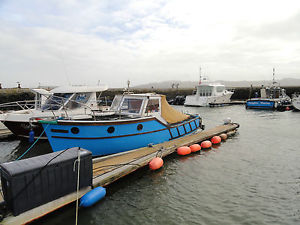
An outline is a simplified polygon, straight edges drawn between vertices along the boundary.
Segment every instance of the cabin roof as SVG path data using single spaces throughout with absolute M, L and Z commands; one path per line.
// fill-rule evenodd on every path
M 32 92 L 37 93 L 43 95 L 51 95 L 52 93 L 44 89 L 39 89 L 41 88 L 37 89 L 31 89 Z
M 106 85 L 101 85 L 97 86 L 62 86 L 55 88 L 50 91 L 50 93 L 79 93 L 96 92 L 100 92 L 104 91 L 108 89 L 108 86 Z

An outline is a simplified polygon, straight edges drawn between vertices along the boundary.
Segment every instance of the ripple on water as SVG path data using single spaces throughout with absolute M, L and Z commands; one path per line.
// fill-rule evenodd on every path
M 164 160 L 164 166 L 161 170 L 152 172 L 146 169 L 137 172 L 108 187 L 108 193 L 105 200 L 88 209 L 80 210 L 79 217 L 79 224 L 141 224 L 145 225 L 162 224 L 170 225 L 181 224 L 227 225 L 238 224 L 264 225 L 283 224 L 300 224 L 299 198 L 300 194 L 300 156 L 299 152 L 300 140 L 300 113 L 245 110 L 244 106 L 236 106 L 212 108 L 184 108 L 178 105 L 177 109 L 184 109 L 202 116 L 208 129 L 223 122 L 224 118 L 230 117 L 241 125 L 237 135 L 211 150 L 185 157 L 174 155 Z M 75 209 L 71 207 L 43 221 L 43 224 L 74 224 Z M 25 151 L 27 147 L 23 143 L 18 148 L 18 142 L 14 142 L 3 152 L 2 156 L 12 152 L 12 149 L 17 148 L 17 155 Z M 34 150 L 47 149 L 45 143 Z

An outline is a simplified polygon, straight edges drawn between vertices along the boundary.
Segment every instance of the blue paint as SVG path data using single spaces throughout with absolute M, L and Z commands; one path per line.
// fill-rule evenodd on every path
M 111 125 L 98 125 L 82 121 L 82 123 L 76 123 L 79 125 L 70 125 L 66 122 L 61 121 L 57 124 L 50 124 L 42 123 L 43 127 L 49 126 L 49 128 L 45 131 L 53 151 L 58 151 L 73 147 L 80 147 L 89 150 L 95 155 L 105 155 L 117 153 L 148 146 L 149 143 L 156 144 L 168 141 L 172 139 L 181 137 L 193 132 L 199 128 L 200 124 L 200 118 L 198 115 L 188 120 L 176 124 L 172 126 L 168 126 L 161 123 L 157 120 L 148 120 L 149 118 L 138 119 L 137 122 L 129 123 L 119 123 L 117 121 Z M 79 131 L 76 135 L 71 131 L 75 126 Z M 109 134 L 108 130 L 109 127 L 114 127 L 114 132 Z M 184 123 L 186 128 L 190 127 L 189 123 L 192 125 L 192 131 L 190 128 L 185 131 L 183 127 Z M 55 130 L 66 130 L 66 133 L 56 133 Z M 143 125 L 142 130 L 136 130 L 139 124 Z
M 89 207 L 93 205 L 105 197 L 106 193 L 106 189 L 100 186 L 100 187 L 95 188 L 90 191 L 83 196 L 80 200 L 80 207 Z
M 29 143 L 33 143 L 34 141 L 34 137 L 35 135 L 33 130 L 30 130 L 29 135 Z
M 274 109 L 275 107 L 275 101 L 269 100 L 248 100 L 246 103 L 246 107 L 248 108 L 265 109 Z

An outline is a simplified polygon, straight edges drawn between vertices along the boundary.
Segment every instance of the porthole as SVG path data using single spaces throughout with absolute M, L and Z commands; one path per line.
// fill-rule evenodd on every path
M 137 129 L 138 131 L 139 129 L 139 131 L 143 129 L 143 125 L 142 124 L 138 124 Z
M 113 127 L 109 127 L 107 130 L 108 133 L 113 133 L 115 130 L 115 128 Z
M 79 128 L 77 127 L 73 127 L 72 126 L 71 131 L 73 134 L 78 134 L 79 132 Z

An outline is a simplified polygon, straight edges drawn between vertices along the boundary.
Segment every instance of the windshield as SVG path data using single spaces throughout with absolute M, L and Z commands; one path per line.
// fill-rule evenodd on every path
M 112 104 L 111 105 L 111 110 L 113 111 L 117 111 L 120 104 L 123 96 L 121 95 L 116 95 L 113 100 Z
M 148 103 L 146 108 L 146 112 L 148 113 L 152 113 L 159 112 L 159 99 L 150 99 L 149 101 L 148 99 Z
M 91 95 L 91 93 L 76 93 L 70 100 L 67 104 L 66 107 L 69 109 L 73 109 L 82 107 L 83 105 L 87 103 Z
M 57 110 L 61 108 L 70 97 L 73 94 L 71 93 L 56 93 L 54 94 L 46 100 L 45 104 L 42 106 L 42 110 Z
M 121 106 L 120 111 L 122 113 L 130 113 L 139 114 L 142 106 L 143 100 L 144 99 L 130 98 L 124 98 L 123 102 Z
M 217 86 L 216 89 L 217 92 L 223 92 L 225 89 L 225 87 L 223 86 Z

